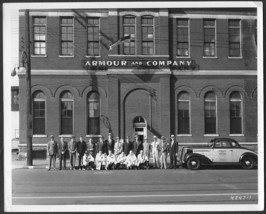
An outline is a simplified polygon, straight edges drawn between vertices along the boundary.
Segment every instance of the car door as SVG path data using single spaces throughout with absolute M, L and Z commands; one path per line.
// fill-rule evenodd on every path
M 213 148 L 212 161 L 215 162 L 225 162 L 223 163 L 229 162 L 233 162 L 233 150 L 231 146 L 230 142 L 229 142 L 225 140 L 219 140 L 215 142 Z

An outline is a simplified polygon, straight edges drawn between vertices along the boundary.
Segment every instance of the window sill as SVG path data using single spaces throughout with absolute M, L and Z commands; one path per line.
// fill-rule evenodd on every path
M 89 56 L 87 55 L 84 57 L 89 58 L 101 58 L 100 54 L 99 56 Z
M 190 59 L 192 57 L 190 56 L 176 56 L 177 59 L 184 59 L 182 58 L 186 59 Z
M 145 57 L 143 58 L 148 57 L 146 58 L 152 57 L 150 58 L 155 57 L 169 57 L 169 55 L 121 55 L 123 54 L 119 55 L 111 54 L 107 56 L 112 57 Z
M 218 59 L 218 56 L 204 56 L 201 58 L 206 59 Z
M 36 135 L 38 134 L 31 136 L 34 138 L 46 138 L 48 136 L 46 135 Z
M 86 135 L 86 137 L 102 137 L 102 135 Z
M 205 134 L 202 136 L 207 137 L 218 137 L 220 135 L 218 134 Z
M 74 135 L 70 134 L 64 134 L 62 135 L 57 136 L 59 137 L 72 137 Z
M 74 58 L 74 55 L 60 55 L 57 57 L 64 58 Z
M 178 137 L 191 137 L 193 135 L 191 134 L 177 134 Z
M 42 58 L 46 58 L 48 56 L 46 55 L 31 55 L 31 57 L 35 58 L 39 57 Z
M 228 57 L 228 59 L 243 59 L 243 57 L 241 56 L 239 57 Z
M 244 136 L 244 134 L 229 134 L 230 137 L 239 137 Z

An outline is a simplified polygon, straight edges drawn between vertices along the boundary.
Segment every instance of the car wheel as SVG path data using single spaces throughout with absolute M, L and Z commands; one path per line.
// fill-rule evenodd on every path
M 243 169 L 252 169 L 254 166 L 255 162 L 253 158 L 248 156 L 244 157 L 241 161 L 241 164 Z
M 188 169 L 195 170 L 199 169 L 201 164 L 199 158 L 197 157 L 193 157 L 189 158 L 189 160 L 187 161 L 187 165 Z

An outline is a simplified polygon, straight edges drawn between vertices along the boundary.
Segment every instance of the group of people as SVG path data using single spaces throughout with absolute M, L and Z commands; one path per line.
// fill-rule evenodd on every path
M 62 136 L 59 143 L 56 142 L 53 135 L 50 136 L 50 140 L 47 145 L 47 150 L 49 158 L 49 165 L 48 170 L 51 170 L 51 166 L 53 165 L 53 169 L 56 170 L 56 158 L 59 157 L 59 170 L 66 169 L 67 152 L 69 154 L 70 164 L 70 170 L 82 169 L 85 170 L 100 170 L 123 169 L 149 169 L 150 165 L 150 155 L 152 155 L 153 163 L 153 168 L 167 169 L 167 157 L 170 156 L 170 168 L 176 168 L 176 164 L 178 152 L 178 143 L 175 139 L 174 135 L 171 135 L 170 142 L 166 142 L 164 135 L 159 139 L 154 135 L 153 140 L 150 144 L 146 137 L 142 143 L 139 139 L 139 135 L 135 135 L 134 141 L 132 143 L 127 136 L 125 141 L 118 137 L 114 141 L 110 132 L 105 142 L 101 136 L 95 145 L 90 137 L 87 144 L 81 136 L 78 141 L 75 140 L 75 136 L 72 136 L 70 141 L 67 143 Z M 78 166 L 74 165 L 78 156 Z

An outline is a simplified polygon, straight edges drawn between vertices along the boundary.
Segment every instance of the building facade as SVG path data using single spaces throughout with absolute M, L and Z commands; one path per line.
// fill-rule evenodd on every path
M 249 8 L 241 9 L 163 8 L 153 9 L 121 9 L 30 10 L 32 104 L 33 110 L 33 146 L 44 145 L 52 133 L 57 140 L 61 135 L 67 138 L 71 135 L 96 138 L 100 135 L 106 137 L 109 132 L 122 138 L 138 134 L 140 138 L 147 137 L 151 141 L 153 135 L 165 136 L 168 141 L 171 134 L 175 134 L 181 144 L 206 142 L 215 137 L 231 137 L 242 143 L 257 143 L 257 42 L 256 9 Z M 26 98 L 26 90 L 25 73 L 19 73 L 20 145 L 26 145 Z M 20 10 L 20 55 L 23 48 L 23 40 L 25 32 L 25 12 Z

